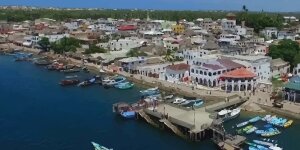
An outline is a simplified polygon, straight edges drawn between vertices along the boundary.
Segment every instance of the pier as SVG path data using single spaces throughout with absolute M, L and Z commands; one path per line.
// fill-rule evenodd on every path
M 237 96 L 238 97 L 233 97 L 228 101 L 221 102 L 211 105 L 198 108 L 189 108 L 181 107 L 177 105 L 169 103 L 161 103 L 155 107 L 151 106 L 138 111 L 138 118 L 143 118 L 147 122 L 155 126 L 163 129 L 167 129 L 179 136 L 186 139 L 193 141 L 200 141 L 208 139 L 212 139 L 220 148 L 225 149 L 237 149 L 246 139 L 245 137 L 237 135 L 236 136 L 228 134 L 223 127 L 222 121 L 215 118 L 214 115 L 215 111 L 230 107 L 236 107 L 240 105 L 246 101 L 246 99 L 241 99 Z

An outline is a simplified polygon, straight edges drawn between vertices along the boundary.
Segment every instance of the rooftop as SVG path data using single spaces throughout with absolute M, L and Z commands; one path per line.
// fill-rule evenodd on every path
M 178 64 L 175 64 L 167 66 L 167 69 L 169 69 L 177 71 L 185 70 L 189 70 L 190 66 L 187 64 L 182 63 Z
M 244 67 L 244 65 L 237 63 L 229 59 L 221 58 L 223 59 L 217 59 L 218 62 L 223 66 L 228 69 L 232 69 Z
M 253 78 L 257 76 L 252 72 L 248 70 L 245 68 L 238 68 L 240 69 L 235 69 L 235 70 L 224 73 L 221 77 L 230 78 Z
M 286 62 L 280 58 L 276 58 L 278 59 L 272 59 L 271 64 L 272 67 L 275 67 L 285 65 L 290 63 Z

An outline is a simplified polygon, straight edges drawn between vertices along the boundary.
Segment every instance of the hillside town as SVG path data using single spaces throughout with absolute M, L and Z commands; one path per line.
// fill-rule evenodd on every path
M 258 116 L 234 126 L 239 127 L 246 126 L 236 131 L 238 136 L 225 135 L 223 124 L 228 118 L 232 119 L 238 116 L 242 110 L 256 113 L 267 112 L 274 112 L 300 119 L 300 26 L 299 19 L 294 16 L 276 16 L 278 20 L 284 21 L 280 25 L 257 28 L 257 26 L 237 18 L 235 13 L 228 12 L 224 18 L 201 18 L 191 21 L 187 19 L 179 19 L 175 21 L 154 19 L 150 17 L 151 11 L 147 11 L 147 17 L 142 19 L 136 18 L 126 18 L 122 19 L 110 18 L 102 18 L 94 19 L 88 18 L 56 20 L 52 18 L 42 18 L 17 22 L 16 21 L 0 20 L 0 53 L 9 55 L 15 52 L 27 51 L 21 55 L 37 54 L 36 58 L 29 60 L 38 65 L 44 65 L 46 69 L 65 73 L 78 73 L 83 71 L 89 73 L 89 67 L 93 68 L 96 72 L 110 74 L 109 79 L 101 79 L 101 85 L 106 88 L 105 84 L 122 90 L 132 88 L 136 82 L 147 86 L 156 87 L 139 91 L 143 98 L 130 106 L 126 102 L 126 112 L 133 112 L 133 114 L 125 114 L 121 108 L 125 107 L 123 103 L 113 103 L 113 111 L 119 113 L 125 118 L 141 117 L 149 123 L 155 126 L 157 121 L 171 129 L 175 134 L 197 142 L 206 139 L 208 134 L 212 134 L 212 138 L 219 148 L 230 149 L 239 146 L 246 141 L 246 137 L 240 136 L 243 132 L 247 134 L 254 133 L 258 128 L 249 125 L 261 120 L 278 127 L 285 128 L 290 127 L 294 120 L 271 116 L 262 117 Z M 63 86 L 70 85 L 75 85 L 82 87 L 98 83 L 101 77 L 97 76 L 81 82 L 77 75 L 71 76 L 66 76 L 59 84 Z M 190 101 L 177 98 L 171 102 L 164 99 L 159 90 L 166 92 L 173 96 L 197 97 Z M 271 130 L 266 130 L 259 134 L 263 137 L 271 137 L 281 133 L 276 127 Z M 53 56 L 51 63 L 37 62 L 38 56 Z M 28 7 L 13 7 L 8 9 L 26 10 Z M 59 60 L 70 61 L 65 64 L 59 64 Z M 225 113 L 223 120 L 219 118 L 221 113 Z M 70 62 L 76 64 L 69 69 Z M 161 101 L 156 99 L 154 95 L 158 95 Z M 242 130 L 249 126 L 250 131 Z M 155 123 L 151 117 L 158 119 Z M 249 12 L 245 9 L 241 14 Z M 192 106 L 184 107 L 192 102 Z M 92 142 L 94 147 L 100 146 Z M 229 144 L 231 148 L 224 148 Z M 122 82 L 128 79 L 131 82 Z M 277 147 L 277 143 L 271 145 Z M 62 68 L 53 68 L 58 66 Z
M 32 21 L 27 21 L 15 23 L 1 21 L 0 26 L 1 38 L 1 42 L 4 47 L 7 42 L 18 46 L 44 50 L 41 39 L 47 39 L 50 43 L 54 43 L 66 38 L 73 38 L 77 40 L 81 43 L 75 52 L 71 51 L 63 54 L 79 60 L 83 60 L 103 66 L 109 67 L 115 71 L 122 71 L 167 81 L 173 83 L 178 83 L 191 84 L 201 88 L 214 90 L 215 89 L 222 90 L 228 92 L 254 91 L 259 86 L 263 87 L 272 85 L 272 80 L 277 79 L 285 82 L 289 77 L 299 74 L 300 64 L 296 65 L 292 69 L 290 64 L 281 58 L 273 59 L 268 56 L 270 45 L 275 44 L 282 40 L 299 41 L 300 26 L 293 27 L 280 30 L 274 27 L 267 27 L 256 34 L 253 28 L 246 27 L 244 22 L 237 24 L 235 13 L 227 13 L 226 18 L 215 20 L 208 18 L 199 18 L 193 22 L 189 22 L 183 19 L 176 22 L 164 20 L 152 20 L 149 16 L 146 20 L 134 19 L 126 20 L 109 18 L 105 19 L 101 18 L 97 20 L 85 19 L 77 19 L 61 22 L 48 18 L 43 18 Z M 103 52 L 92 52 L 86 55 L 85 51 L 94 45 Z M 295 101 L 299 101 L 300 97 L 297 92 L 293 92 L 294 94 L 287 98 Z M 298 22 L 298 19 L 292 16 L 283 18 L 288 22 Z M 290 89 L 296 91 L 299 89 Z

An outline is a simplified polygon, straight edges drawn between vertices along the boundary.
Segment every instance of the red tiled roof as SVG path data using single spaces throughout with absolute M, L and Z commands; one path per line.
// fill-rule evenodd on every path
M 241 68 L 239 69 L 235 69 L 235 70 L 224 73 L 221 77 L 230 78 L 253 78 L 257 76 L 254 74 L 254 73 L 250 71 L 245 68 Z
M 224 68 L 220 66 L 215 64 L 203 64 L 202 66 L 206 68 L 208 68 L 214 70 L 218 70 Z
M 191 67 L 187 64 L 182 63 L 180 64 L 170 65 L 166 67 L 169 69 L 177 71 L 182 70 L 189 70 L 190 68 Z
M 132 25 L 123 25 L 121 26 L 120 27 L 119 25 L 118 30 L 123 31 L 131 30 L 135 30 L 138 28 L 136 26 Z

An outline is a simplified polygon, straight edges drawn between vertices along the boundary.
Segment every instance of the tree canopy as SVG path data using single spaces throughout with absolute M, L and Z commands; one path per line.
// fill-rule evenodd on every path
M 49 38 L 45 37 L 43 37 L 38 43 L 40 46 L 42 50 L 47 51 L 50 49 L 50 43 Z
M 142 51 L 137 48 L 134 48 L 130 50 L 126 53 L 127 58 L 128 57 L 134 57 L 143 56 L 147 56 L 147 53 L 143 52 L 145 51 Z
M 282 58 L 283 60 L 288 62 L 293 66 L 300 62 L 300 48 L 298 43 L 294 41 L 290 40 L 283 40 L 279 42 L 278 45 L 276 45 L 274 44 L 269 47 L 269 56 L 270 56 L 274 59 L 278 58 Z
M 56 42 L 51 43 L 51 49 L 56 53 L 61 54 L 65 52 L 75 52 L 77 48 L 81 47 L 80 46 L 80 44 L 79 40 L 78 40 L 74 38 L 69 38 L 65 37 Z
M 89 49 L 86 49 L 84 53 L 87 54 L 100 53 L 104 53 L 107 51 L 103 48 L 99 47 L 94 44 L 90 44 L 92 45 L 89 45 Z

